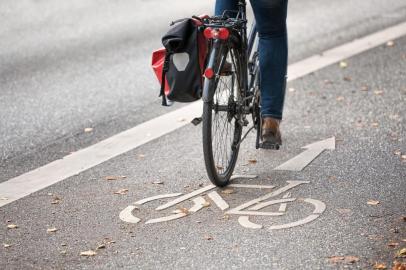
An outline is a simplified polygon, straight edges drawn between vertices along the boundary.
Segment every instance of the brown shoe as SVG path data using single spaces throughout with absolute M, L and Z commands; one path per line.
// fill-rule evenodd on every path
M 279 127 L 280 120 L 272 118 L 273 117 L 265 117 L 264 119 L 263 117 L 262 128 L 262 142 L 265 146 L 265 144 L 272 145 L 282 145 L 281 134 Z

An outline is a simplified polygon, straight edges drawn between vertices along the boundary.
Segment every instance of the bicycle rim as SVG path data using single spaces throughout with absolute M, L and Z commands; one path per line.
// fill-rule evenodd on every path
M 233 172 L 238 156 L 239 148 L 238 143 L 241 138 L 242 131 L 240 110 L 236 109 L 241 102 L 240 77 L 241 72 L 238 63 L 238 57 L 234 49 L 230 49 L 227 57 L 227 61 L 232 64 L 232 73 L 225 76 L 218 76 L 218 81 L 213 100 L 209 102 L 204 102 L 203 113 L 203 149 L 206 168 L 209 177 L 212 183 L 221 187 L 227 185 Z

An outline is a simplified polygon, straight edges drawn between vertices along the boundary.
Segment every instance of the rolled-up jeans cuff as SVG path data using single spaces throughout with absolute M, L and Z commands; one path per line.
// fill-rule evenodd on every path
M 282 120 L 282 116 L 280 115 L 271 114 L 265 113 L 261 113 L 261 117 L 263 118 L 267 117 L 271 117 L 275 119 Z

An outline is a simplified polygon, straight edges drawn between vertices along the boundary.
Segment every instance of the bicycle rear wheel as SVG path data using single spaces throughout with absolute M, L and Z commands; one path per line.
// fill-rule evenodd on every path
M 239 55 L 237 49 L 231 48 L 220 57 L 220 59 L 225 59 L 232 65 L 231 72 L 223 75 L 217 75 L 221 72 L 217 72 L 214 96 L 212 100 L 204 103 L 203 108 L 203 131 L 203 149 L 206 168 L 209 178 L 214 185 L 221 187 L 226 186 L 229 182 L 237 161 L 242 130 L 241 120 L 242 116 L 241 108 L 242 104 L 241 85 L 241 69 L 239 63 Z M 205 83 L 208 83 L 206 78 Z

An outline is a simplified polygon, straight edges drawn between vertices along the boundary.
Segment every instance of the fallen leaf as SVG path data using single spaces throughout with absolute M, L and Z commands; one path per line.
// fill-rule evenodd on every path
M 180 208 L 179 207 L 178 212 L 183 213 L 187 215 L 191 214 L 190 213 L 188 209 L 186 208 Z
M 386 45 L 388 47 L 393 47 L 395 45 L 394 41 L 391 40 L 387 42 Z
M 400 241 L 405 242 L 406 242 L 406 239 L 403 239 Z
M 384 263 L 380 263 L 376 262 L 373 268 L 374 269 L 387 269 L 386 265 Z
M 145 158 L 146 155 L 142 154 L 140 154 L 139 153 L 138 158 L 142 159 Z
M 97 248 L 95 249 L 97 250 L 106 248 L 105 244 L 99 244 Z
M 66 250 L 62 250 L 60 253 L 60 254 L 65 255 L 66 255 L 67 251 Z
M 351 77 L 345 76 L 344 78 L 343 76 L 343 80 L 349 82 L 351 82 L 352 81 Z
M 126 195 L 129 190 L 127 189 L 121 189 L 113 193 L 115 194 L 122 195 Z
M 339 67 L 344 69 L 345 68 L 349 67 L 348 66 L 347 62 L 345 61 L 340 61 L 339 63 Z
M 161 185 L 165 184 L 164 183 L 163 181 L 155 181 L 153 182 L 152 183 L 152 184 Z
M 351 209 L 335 209 L 341 214 L 348 214 L 352 213 Z
M 389 248 L 390 247 L 394 247 L 392 248 L 399 246 L 399 243 L 395 242 L 391 242 L 387 244 Z
M 361 87 L 361 91 L 368 91 L 369 89 L 369 87 L 364 85 L 364 86 Z
M 210 202 L 206 201 L 201 205 L 204 207 L 209 207 L 211 205 Z
M 401 249 L 397 252 L 396 257 L 401 258 L 406 258 L 406 248 L 403 248 Z
M 381 90 L 378 90 L 374 91 L 374 94 L 377 95 L 382 95 L 383 93 L 383 91 Z
M 404 160 L 406 160 L 406 155 L 401 155 L 401 159 Z
M 89 133 L 93 131 L 93 128 L 92 128 L 88 127 L 90 128 L 85 128 L 84 131 L 85 133 Z
M 124 179 L 127 177 L 125 176 L 106 176 L 105 179 L 109 181 L 112 181 Z
M 232 189 L 225 189 L 221 191 L 221 193 L 229 195 L 227 194 L 230 194 L 234 193 L 234 190 Z
M 250 159 L 247 161 L 251 164 L 256 164 L 257 162 L 257 160 L 255 159 Z
M 11 229 L 15 229 L 19 227 L 15 224 L 10 224 L 6 226 L 8 227 L 6 228 Z
M 80 256 L 95 256 L 97 253 L 96 252 L 92 250 L 87 250 L 89 251 L 84 251 L 80 253 Z
M 51 200 L 51 204 L 59 204 L 61 200 L 60 197 L 56 196 L 54 196 L 52 202 Z
M 206 240 L 213 240 L 213 237 L 209 235 L 205 235 L 204 238 Z
M 323 81 L 325 82 L 323 83 L 328 84 L 333 84 L 333 81 L 327 79 Z
M 53 233 L 57 231 L 59 229 L 55 228 L 48 228 L 47 231 L 47 233 Z
M 370 125 L 373 127 L 379 127 L 379 123 L 375 122 Z
M 62 243 L 61 246 L 67 246 L 67 244 L 66 243 Z
M 355 256 L 345 256 L 344 262 L 346 263 L 350 263 L 351 264 L 359 261 L 359 258 Z
M 371 240 L 382 240 L 384 237 L 381 235 L 370 235 L 367 237 Z
M 344 97 L 343 96 L 339 96 L 335 99 L 338 101 L 343 101 L 344 99 Z
M 12 246 L 12 245 L 4 243 L 3 242 L 3 246 L 4 248 L 8 248 Z
M 406 264 L 398 262 L 395 261 L 392 270 L 406 270 Z
M 394 155 L 401 156 L 401 151 L 400 150 L 396 150 L 392 153 L 394 153 Z
M 370 200 L 366 203 L 369 205 L 373 205 L 374 206 L 379 204 L 380 202 L 376 200 Z

